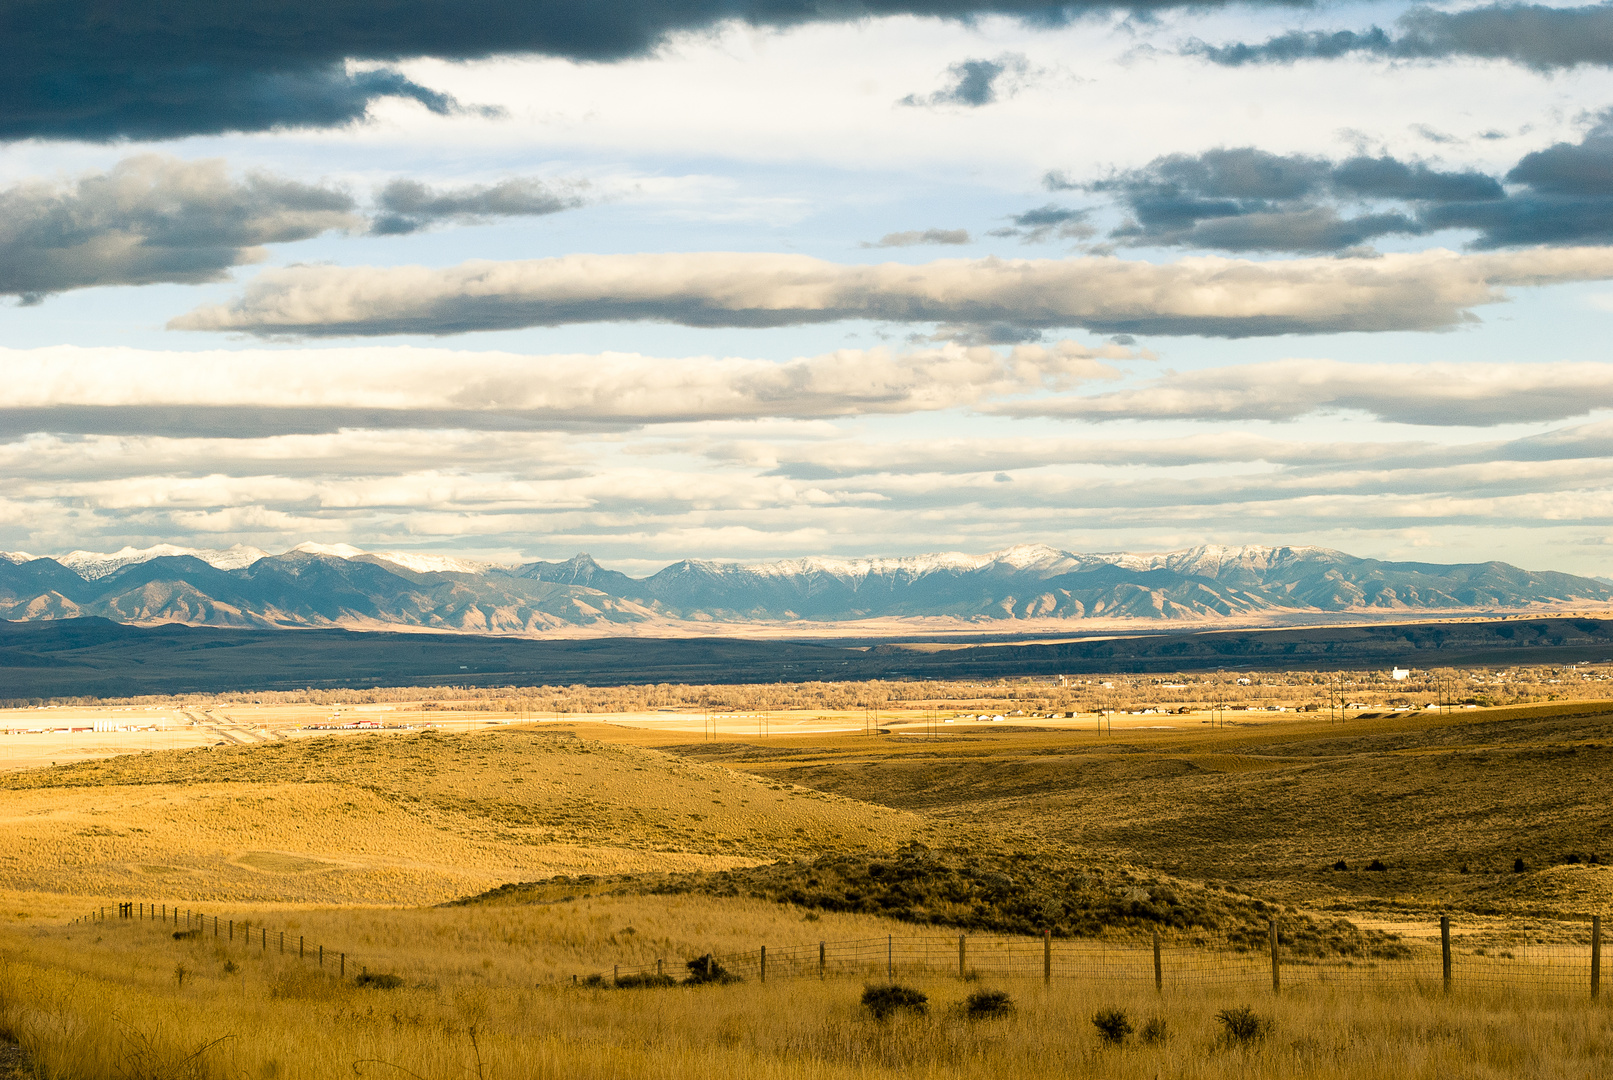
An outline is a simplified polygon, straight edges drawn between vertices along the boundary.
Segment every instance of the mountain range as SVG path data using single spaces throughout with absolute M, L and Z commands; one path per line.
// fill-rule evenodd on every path
M 948 625 L 1009 629 L 1026 620 L 1304 621 L 1307 616 L 1492 613 L 1599 607 L 1613 602 L 1613 583 L 1560 573 L 1525 571 L 1504 563 L 1446 564 L 1378 561 L 1319 547 L 1203 546 L 1162 554 L 1083 554 L 1026 544 L 984 555 L 946 554 L 867 559 L 807 558 L 756 564 L 682 560 L 642 579 L 605 569 L 584 553 L 562 562 L 499 564 L 432 555 L 305 544 L 276 556 L 247 546 L 218 551 L 163 546 L 105 554 L 77 551 L 55 558 L 0 552 L 0 618 L 21 621 L 97 616 L 123 623 L 275 628 L 316 627 L 423 629 L 496 634 L 690 632 L 757 623 L 809 628 L 883 620 L 925 620 L 929 630 Z

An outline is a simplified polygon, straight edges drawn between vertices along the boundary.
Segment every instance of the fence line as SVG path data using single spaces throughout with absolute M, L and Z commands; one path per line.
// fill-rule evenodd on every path
M 874 937 L 756 948 L 710 956 L 723 970 L 745 979 L 856 977 L 870 979 L 948 975 L 963 978 L 1079 980 L 1160 991 L 1223 988 L 1287 990 L 1309 986 L 1366 991 L 1392 989 L 1443 992 L 1532 988 L 1599 998 L 1601 966 L 1601 917 L 1592 915 L 1584 942 L 1530 942 L 1527 933 L 1471 928 L 1505 940 L 1488 944 L 1453 938 L 1451 918 L 1443 915 L 1427 941 L 1399 941 L 1406 955 L 1393 957 L 1307 956 L 1286 946 L 1273 919 L 1263 949 L 1210 932 L 1164 938 L 1156 928 L 1148 941 L 957 934 Z M 361 958 L 258 923 L 145 902 L 120 902 L 71 920 L 75 924 L 119 919 L 172 924 L 175 936 L 207 937 L 262 954 L 292 955 L 338 979 L 365 980 L 374 957 Z M 574 984 L 594 986 L 672 980 L 686 964 L 665 958 L 571 977 Z
M 286 931 L 269 929 L 264 923 L 230 919 L 172 905 L 143 902 L 116 902 L 70 920 L 73 925 L 103 922 L 113 919 L 151 922 L 174 927 L 173 939 L 180 940 L 209 938 L 232 946 L 239 940 L 244 951 L 256 950 L 261 954 L 289 955 L 292 951 L 300 961 L 316 963 L 318 969 L 340 980 L 346 979 L 350 962 L 354 969 L 354 978 L 362 980 L 368 976 L 368 965 L 360 962 L 361 957 L 344 951 L 330 950 L 330 960 L 323 944 L 308 941 L 304 935 L 289 937 Z
M 1516 942 L 1498 947 L 1452 941 L 1449 916 L 1440 920 L 1438 941 L 1404 943 L 1407 955 L 1392 957 L 1306 956 L 1284 946 L 1273 919 L 1264 949 L 1209 934 L 1167 939 L 1154 930 L 1151 941 L 1033 938 L 995 935 L 893 936 L 756 948 L 711 956 L 724 970 L 743 978 L 859 977 L 877 979 L 948 975 L 963 978 L 1078 980 L 1162 991 L 1212 988 L 1270 989 L 1275 993 L 1307 987 L 1359 990 L 1398 989 L 1449 993 L 1464 989 L 1534 989 L 1600 996 L 1601 917 L 1591 917 L 1589 938 L 1583 943 Z M 586 985 L 631 984 L 651 975 L 669 977 L 666 957 L 651 963 L 618 966 L 573 979 Z

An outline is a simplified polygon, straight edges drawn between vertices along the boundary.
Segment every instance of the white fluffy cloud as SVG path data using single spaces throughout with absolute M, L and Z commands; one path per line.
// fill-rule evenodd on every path
M 709 252 L 685 254 L 587 255 L 509 262 L 476 261 L 449 268 L 300 266 L 263 271 L 233 302 L 201 307 L 168 323 L 172 329 L 245 332 L 267 337 L 454 333 L 607 321 L 659 321 L 697 327 L 775 327 L 856 319 L 1023 329 L 1082 327 L 1099 332 L 1244 336 L 1298 333 L 1443 329 L 1472 319 L 1471 308 L 1504 300 L 1507 288 L 1613 278 L 1613 248 L 1569 248 L 1472 255 L 1436 250 L 1366 259 L 1299 259 L 1264 262 L 1214 257 L 1185 258 L 1165 265 L 1100 256 L 1062 259 L 953 259 L 921 264 L 845 265 L 797 255 Z

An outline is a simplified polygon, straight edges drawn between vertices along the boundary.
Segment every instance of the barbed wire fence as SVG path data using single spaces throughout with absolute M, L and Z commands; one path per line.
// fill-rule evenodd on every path
M 1401 934 L 1392 955 L 1351 955 L 1348 941 L 1333 954 L 1317 955 L 1287 945 L 1273 920 L 1263 947 L 1217 933 L 1153 934 L 1151 939 L 1062 938 L 975 934 L 895 935 L 754 948 L 693 958 L 672 957 L 573 974 L 569 983 L 581 987 L 653 986 L 726 977 L 754 980 L 856 978 L 868 981 L 947 977 L 968 980 L 1079 981 L 1122 989 L 1173 991 L 1212 989 L 1283 992 L 1311 988 L 1368 992 L 1524 991 L 1601 997 L 1601 917 L 1555 923 L 1544 933 L 1541 919 L 1521 928 L 1487 923 L 1456 927 L 1449 916 Z M 117 920 L 159 924 L 176 939 L 206 939 L 245 951 L 296 958 L 336 979 L 361 983 L 397 977 L 385 958 L 335 949 L 263 923 L 146 902 L 122 902 L 71 920 L 76 924 Z

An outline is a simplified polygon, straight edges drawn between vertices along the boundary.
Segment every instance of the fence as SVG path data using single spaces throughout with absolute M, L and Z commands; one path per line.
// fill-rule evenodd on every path
M 1068 980 L 1161 991 L 1205 989 L 1284 990 L 1308 987 L 1366 991 L 1530 990 L 1599 997 L 1601 968 L 1601 917 L 1592 916 L 1587 923 L 1555 923 L 1544 937 L 1538 921 L 1529 929 L 1492 926 L 1454 927 L 1449 917 L 1399 936 L 1396 945 L 1403 954 L 1388 958 L 1301 955 L 1284 945 L 1274 920 L 1262 948 L 1209 933 L 1163 937 L 1155 930 L 1151 940 L 1065 939 L 980 935 L 889 936 L 753 949 L 713 955 L 714 960 L 732 975 L 764 982 L 770 979 L 849 977 L 872 979 L 950 976 L 965 978 Z M 384 958 L 355 956 L 266 926 L 166 905 L 126 901 L 73 920 L 76 924 L 112 918 L 153 922 L 267 954 L 294 955 L 339 979 L 367 977 L 370 963 L 380 970 Z M 685 958 L 664 958 L 571 977 L 578 985 L 606 985 L 685 975 Z
M 119 902 L 73 919 L 72 924 L 86 924 L 110 919 L 143 921 L 173 926 L 175 939 L 187 935 L 214 940 L 265 954 L 295 955 L 299 960 L 316 965 L 338 979 L 347 979 L 350 966 L 354 976 L 361 979 L 368 977 L 368 965 L 346 951 L 328 950 L 323 944 L 310 942 L 304 936 L 271 929 L 262 923 L 227 918 L 172 906 L 141 902 Z
M 1162 991 L 1200 988 L 1285 990 L 1310 986 L 1364 991 L 1406 989 L 1432 991 L 1527 989 L 1600 996 L 1601 921 L 1598 915 L 1585 924 L 1567 924 L 1552 936 L 1585 940 L 1530 941 L 1526 934 L 1486 931 L 1463 938 L 1446 917 L 1429 930 L 1429 941 L 1404 941 L 1405 956 L 1386 958 L 1296 956 L 1282 945 L 1275 922 L 1271 922 L 1264 949 L 1210 935 L 1164 938 L 1156 931 L 1149 942 L 963 935 L 868 938 L 753 950 L 712 956 L 726 972 L 753 979 L 852 977 L 887 979 L 949 975 L 964 978 L 1074 980 Z M 585 980 L 591 984 L 627 983 L 651 975 L 680 976 L 684 965 L 663 960 L 592 973 Z

